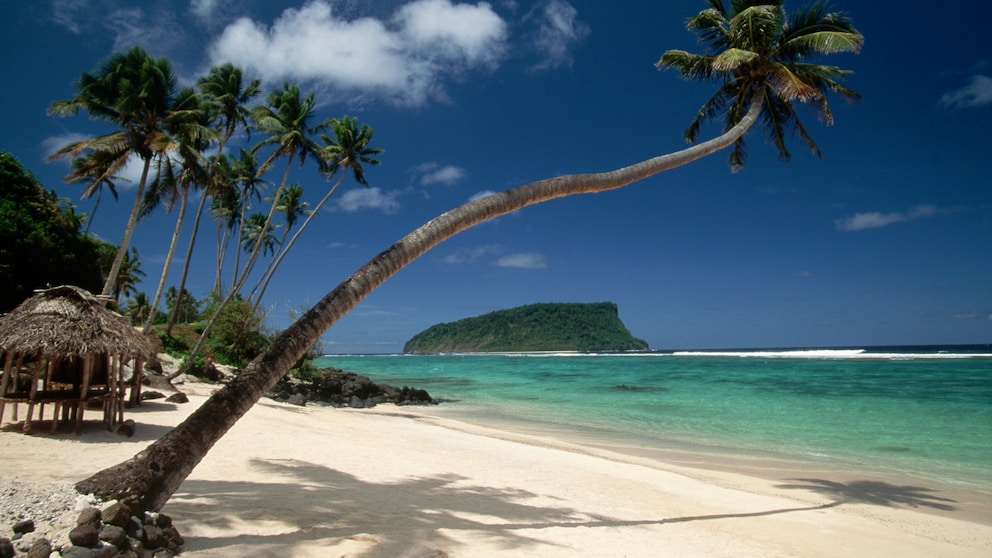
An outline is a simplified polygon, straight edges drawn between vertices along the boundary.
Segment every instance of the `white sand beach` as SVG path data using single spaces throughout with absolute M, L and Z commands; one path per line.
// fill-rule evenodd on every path
M 185 557 L 239 556 L 403 558 L 515 556 L 566 557 L 820 556 L 985 557 L 992 555 L 992 517 L 965 498 L 898 483 L 815 476 L 797 470 L 789 482 L 680 465 L 562 442 L 550 437 L 519 434 L 471 425 L 444 416 L 444 408 L 402 408 L 386 405 L 367 410 L 335 409 L 317 406 L 296 407 L 263 399 L 219 442 L 164 508 L 186 540 Z M 127 414 L 138 423 L 135 437 L 126 438 L 103 431 L 98 420 L 88 420 L 82 433 L 24 434 L 9 423 L 9 410 L 0 436 L 0 473 L 5 481 L 29 483 L 73 482 L 129 457 L 194 410 L 214 387 L 206 384 L 186 384 L 191 402 L 181 406 L 152 400 Z

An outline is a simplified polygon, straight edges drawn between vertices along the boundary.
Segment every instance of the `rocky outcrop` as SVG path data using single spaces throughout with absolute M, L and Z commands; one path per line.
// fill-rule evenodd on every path
M 302 406 L 309 402 L 319 402 L 337 407 L 370 408 L 382 403 L 392 403 L 398 405 L 427 405 L 438 404 L 427 391 L 405 386 L 398 388 L 384 384 L 376 384 L 368 377 L 334 368 L 329 368 L 324 370 L 309 382 L 285 378 L 267 395 L 272 399 Z

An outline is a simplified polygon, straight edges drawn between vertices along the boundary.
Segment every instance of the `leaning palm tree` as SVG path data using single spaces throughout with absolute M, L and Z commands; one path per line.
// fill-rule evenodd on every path
M 321 160 L 324 171 L 329 180 L 336 172 L 341 171 L 337 181 L 325 194 L 288 243 L 284 245 L 278 256 L 274 259 L 261 283 L 261 289 L 255 299 L 255 307 L 259 305 L 268 284 L 282 260 L 311 221 L 340 185 L 349 170 L 357 183 L 367 186 L 363 164 L 378 165 L 380 162 L 372 156 L 383 153 L 383 149 L 369 146 L 374 130 L 366 124 L 359 126 L 356 118 L 346 116 L 331 122 L 333 137 L 326 134 L 320 136 L 324 146 L 321 152 Z
M 151 311 L 144 325 L 143 333 L 147 334 L 154 323 L 183 225 L 184 225 L 189 193 L 193 187 L 207 183 L 207 171 L 202 153 L 208 146 L 213 133 L 207 125 L 209 118 L 207 108 L 201 101 L 200 96 L 191 88 L 184 88 L 179 94 L 175 102 L 176 110 L 185 116 L 170 121 L 168 128 L 172 142 L 168 155 L 160 158 L 163 167 L 149 192 L 149 199 L 145 202 L 146 212 L 156 207 L 163 197 L 171 208 L 178 198 L 179 206 L 173 231 L 160 278 L 151 306 Z
M 735 145 L 766 110 L 783 110 L 791 101 L 819 103 L 829 93 L 836 90 L 835 80 L 847 74 L 826 65 L 819 72 L 799 71 L 790 73 L 797 79 L 809 80 L 804 87 L 777 85 L 780 75 L 772 71 L 782 65 L 805 64 L 812 54 L 859 50 L 863 40 L 850 21 L 840 15 L 811 8 L 787 21 L 780 1 L 766 0 L 765 4 L 734 1 L 732 16 L 715 0 L 710 2 L 712 18 L 726 13 L 727 25 L 704 28 L 704 40 L 718 40 L 723 31 L 735 37 L 726 50 L 752 45 L 765 65 L 752 67 L 747 76 L 728 71 L 688 73 L 689 77 L 724 77 L 752 95 L 742 116 L 718 137 L 670 154 L 663 155 L 609 172 L 560 176 L 541 180 L 466 203 L 427 222 L 369 261 L 323 298 L 281 334 L 231 382 L 218 391 L 182 423 L 131 459 L 102 471 L 76 484 L 78 491 L 127 500 L 138 509 L 160 509 L 216 441 L 268 391 L 322 334 L 388 278 L 441 242 L 477 224 L 533 204 L 567 196 L 616 189 Z M 771 25 L 751 26 L 748 34 L 764 38 L 741 43 L 739 35 L 747 19 L 755 15 L 752 6 L 773 17 L 767 20 Z M 770 106 L 762 96 L 773 93 L 781 98 Z M 774 48 L 792 58 L 786 59 L 768 55 Z M 781 113 L 764 119 L 774 127 Z M 812 95 L 807 86 L 817 89 L 822 95 Z M 788 91 L 807 91 L 802 95 L 792 95 Z M 700 29 L 690 19 L 690 29 Z M 794 48 L 782 44 L 793 40 Z
M 90 151 L 104 152 L 102 156 L 110 162 L 101 175 L 94 177 L 93 183 L 97 184 L 120 171 L 132 156 L 138 156 L 143 165 L 134 203 L 118 250 L 103 287 L 102 294 L 110 295 L 140 212 L 144 191 L 152 162 L 168 145 L 168 139 L 164 129 L 167 119 L 173 116 L 172 104 L 177 84 L 177 79 L 168 58 L 153 58 L 140 47 L 135 47 L 127 52 L 113 55 L 96 74 L 83 73 L 80 79 L 77 93 L 69 99 L 53 103 L 49 112 L 59 115 L 75 115 L 80 109 L 88 112 L 92 117 L 112 122 L 121 128 L 110 133 L 70 143 L 51 155 L 50 159 L 65 157 L 75 158 Z

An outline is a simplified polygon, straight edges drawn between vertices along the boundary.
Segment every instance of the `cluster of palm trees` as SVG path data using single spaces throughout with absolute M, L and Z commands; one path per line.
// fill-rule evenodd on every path
M 143 317 L 146 332 L 154 322 L 182 230 L 188 225 L 187 208 L 191 192 L 199 199 L 192 215 L 191 235 L 176 292 L 183 294 L 201 219 L 209 203 L 210 214 L 217 222 L 217 252 L 214 296 L 222 300 L 217 312 L 232 298 L 243 295 L 245 284 L 261 257 L 270 256 L 247 298 L 256 308 L 283 258 L 309 223 L 349 173 L 361 184 L 366 184 L 364 164 L 378 164 L 379 148 L 370 147 L 373 129 L 348 116 L 317 121 L 314 93 L 304 94 L 296 83 L 286 83 L 268 95 L 262 103 L 250 105 L 261 93 L 259 79 L 246 80 L 241 69 L 229 63 L 213 67 L 192 86 L 180 88 L 169 59 L 152 57 L 139 46 L 112 56 L 94 73 L 82 73 L 75 96 L 52 104 L 51 114 L 72 116 L 81 110 L 114 126 L 111 132 L 69 143 L 51 155 L 51 159 L 70 158 L 71 170 L 65 180 L 85 186 L 81 197 L 100 196 L 105 187 L 116 200 L 116 183 L 125 165 L 135 159 L 143 164 L 136 194 L 120 245 L 106 276 L 102 295 L 126 296 L 133 287 L 137 254 L 128 251 L 135 226 L 141 219 L 161 208 L 176 212 L 176 220 L 159 283 Z M 287 182 L 295 162 L 302 166 L 309 156 L 329 182 L 337 175 L 336 180 L 312 211 L 303 199 L 303 187 Z M 263 178 L 281 158 L 286 160 L 280 182 L 275 186 Z M 248 140 L 254 132 L 262 137 L 253 147 L 239 146 L 235 153 L 227 153 L 233 138 Z M 267 211 L 258 212 L 265 188 L 273 186 Z M 225 287 L 224 267 L 233 259 L 234 272 Z M 231 259 L 226 256 L 232 242 L 240 248 Z M 305 219 L 287 243 L 288 234 L 304 215 Z M 178 317 L 172 311 L 168 323 L 169 332 Z M 275 223 L 278 212 L 285 216 L 283 225 Z M 274 233 L 282 225 L 282 235 Z

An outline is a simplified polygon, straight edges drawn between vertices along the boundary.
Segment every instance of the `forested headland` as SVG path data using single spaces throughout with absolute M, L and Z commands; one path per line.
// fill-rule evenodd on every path
M 490 313 L 449 323 L 437 324 L 415 335 L 404 346 L 404 353 L 491 352 L 578 351 L 583 352 L 648 350 L 648 345 L 644 340 L 634 338 L 619 318 L 617 304 L 610 302 L 595 303 L 538 303 Z

